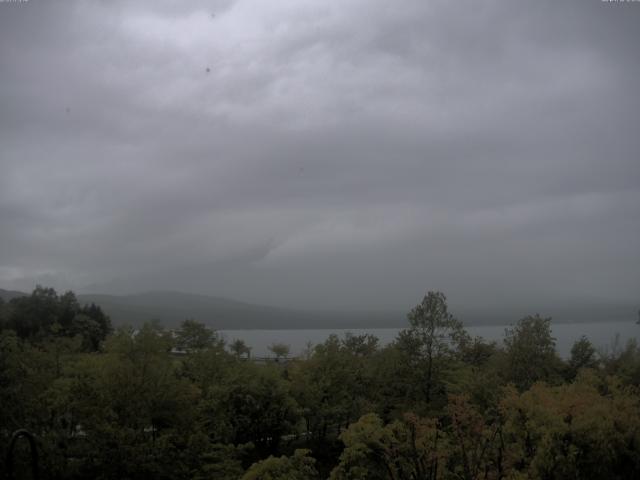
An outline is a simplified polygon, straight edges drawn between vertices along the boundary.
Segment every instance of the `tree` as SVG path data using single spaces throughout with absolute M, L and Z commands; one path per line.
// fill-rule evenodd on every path
M 366 407 L 370 407 L 374 389 L 375 372 L 368 368 L 370 357 L 363 356 L 346 346 L 349 336 L 342 340 L 336 335 L 331 335 L 324 343 L 317 345 L 311 358 L 307 361 L 294 363 L 289 370 L 292 381 L 292 392 L 301 409 L 302 416 L 305 420 L 307 433 L 313 436 L 315 440 L 323 441 L 331 430 L 337 431 L 362 415 Z
M 221 384 L 212 386 L 208 391 L 203 406 L 207 425 L 217 441 L 236 444 L 253 443 L 259 451 L 273 453 L 277 448 L 283 435 L 290 434 L 298 419 L 297 406 L 290 393 L 290 383 L 283 378 L 280 369 L 270 365 L 257 365 L 252 362 L 234 362 L 233 368 Z
M 302 449 L 297 449 L 291 457 L 282 456 L 278 457 L 271 456 L 266 459 L 252 465 L 240 480 L 312 480 L 317 478 L 318 473 L 315 467 L 315 460 L 309 456 L 310 451 Z
M 80 425 L 83 431 L 82 452 L 67 452 L 65 456 L 74 456 L 87 459 L 82 463 L 82 478 L 185 478 L 182 456 L 188 438 L 197 428 L 198 402 L 201 396 L 198 388 L 185 377 L 180 375 L 179 365 L 169 354 L 171 339 L 165 331 L 150 323 L 146 323 L 139 330 L 121 328 L 106 342 L 104 353 L 97 355 L 87 355 L 76 375 L 67 381 L 71 383 L 65 402 L 58 402 L 64 415 L 73 417 L 73 426 Z
M 211 388 L 227 381 L 228 377 L 234 373 L 234 366 L 238 364 L 235 357 L 226 351 L 221 341 L 212 348 L 197 351 L 181 358 L 182 368 L 181 373 L 192 382 L 206 395 Z
M 331 473 L 330 480 L 392 480 L 415 479 L 434 480 L 442 477 L 442 472 L 438 470 L 444 459 L 444 452 L 441 447 L 442 437 L 435 420 L 422 418 L 407 413 L 402 420 L 395 421 L 385 426 L 379 417 L 374 414 L 366 414 L 339 436 L 345 446 L 338 463 Z
M 229 346 L 230 351 L 238 358 L 240 358 L 246 354 L 247 358 L 250 358 L 251 350 L 242 339 L 235 339 Z
M 53 362 L 55 366 L 56 377 L 60 377 L 61 373 L 63 358 L 79 352 L 83 350 L 83 339 L 81 336 L 69 337 L 58 335 L 53 335 L 43 340 L 42 344 L 45 350 L 53 356 Z M 54 324 L 53 331 L 55 332 L 57 324 Z
M 290 346 L 286 344 L 282 343 L 274 343 L 267 348 L 275 355 L 277 360 L 288 357 L 290 353 Z
M 243 475 L 244 471 L 242 467 L 242 458 L 246 456 L 253 446 L 250 444 L 236 446 L 228 444 L 227 445 L 219 443 L 213 444 L 210 441 L 209 436 L 202 432 L 199 432 L 189 437 L 188 447 L 193 457 L 190 463 L 192 466 L 193 480 L 237 480 Z
M 592 343 L 584 335 L 580 339 L 575 342 L 571 349 L 569 362 L 568 363 L 568 371 L 569 379 L 575 378 L 581 368 L 597 368 L 599 363 L 596 354 L 596 350 Z
M 506 478 L 540 478 L 556 480 L 571 478 L 590 479 L 622 479 L 640 478 L 640 398 L 634 392 L 616 385 L 617 381 L 599 386 L 602 380 L 589 371 L 583 371 L 573 384 L 554 387 L 539 383 L 521 394 L 512 388 L 505 393 L 501 408 L 505 424 L 503 432 L 505 451 Z M 599 389 L 607 390 L 604 396 Z
M 20 338 L 42 338 L 50 333 L 51 328 L 58 318 L 59 308 L 58 296 L 53 288 L 44 288 L 38 285 L 34 290 L 30 296 L 20 297 L 13 298 L 10 302 L 11 307 L 10 316 L 6 324 L 8 328 L 13 329 Z
M 602 361 L 604 370 L 607 374 L 614 375 L 619 378 L 622 382 L 628 385 L 640 386 L 640 346 L 636 339 L 630 339 L 627 343 L 624 348 L 617 346 L 613 348 L 611 352 L 606 352 L 602 354 Z
M 216 332 L 209 328 L 203 323 L 190 319 L 186 319 L 181 323 L 180 328 L 177 333 L 176 342 L 178 347 L 189 350 L 194 351 L 211 348 L 220 341 L 217 336 Z
M 30 296 L 18 297 L 11 300 L 5 323 L 6 327 L 15 330 L 19 337 L 33 341 L 40 341 L 51 336 L 66 337 L 75 337 L 79 335 L 83 338 L 83 348 L 87 351 L 96 351 L 101 343 L 112 330 L 109 317 L 102 311 L 100 307 L 93 304 L 81 307 L 74 293 L 70 291 L 58 296 L 54 289 L 37 286 Z
M 40 395 L 46 390 L 47 386 L 55 377 L 55 368 L 47 354 L 18 337 L 14 330 L 0 331 L 0 406 L 0 437 L 18 428 L 32 428 L 37 425 L 42 415 L 42 410 L 39 406 Z
M 559 373 L 562 367 L 562 363 L 555 350 L 555 339 L 552 335 L 551 328 L 551 318 L 542 318 L 537 314 L 522 319 L 514 326 L 506 329 L 504 342 L 505 346 L 506 360 L 505 371 L 508 381 L 512 382 L 521 390 L 525 390 L 538 381 L 555 382 L 559 380 Z
M 455 478 L 461 478 L 465 480 L 477 480 L 489 478 L 500 478 L 503 467 L 501 461 L 501 445 L 499 441 L 499 435 L 501 427 L 500 421 L 494 421 L 490 425 L 471 402 L 467 395 L 451 395 L 449 399 L 447 410 L 449 421 L 450 441 L 448 469 L 455 474 Z
M 81 313 L 73 317 L 71 331 L 74 332 L 76 337 L 80 337 L 82 340 L 81 344 L 84 351 L 96 351 L 99 347 L 101 341 L 105 338 L 104 333 L 100 325 L 97 321 L 85 314 Z
M 88 338 L 85 338 L 85 344 L 90 344 L 90 350 L 93 351 L 97 350 L 99 346 L 113 330 L 110 318 L 104 312 L 101 307 L 93 303 L 82 306 L 76 317 L 79 315 L 83 315 L 91 319 L 96 325 L 93 329 L 94 334 Z M 78 327 L 77 318 L 74 322 L 76 329 L 75 333 L 83 334 L 82 327 Z
M 410 324 L 410 328 L 401 332 L 397 340 L 398 347 L 408 356 L 409 368 L 413 370 L 421 377 L 418 384 L 422 386 L 422 392 L 425 400 L 428 404 L 432 399 L 435 384 L 442 382 L 441 374 L 454 358 L 457 350 L 462 344 L 469 340 L 461 322 L 456 319 L 449 313 L 445 295 L 441 292 L 429 291 L 421 302 L 409 312 L 408 317 Z
M 95 376 L 99 382 L 95 387 L 108 403 L 111 419 L 117 421 L 119 425 L 141 431 L 151 428 L 151 433 L 171 426 L 188 424 L 192 419 L 193 409 L 192 398 L 197 395 L 197 389 L 186 378 L 177 376 L 178 366 L 168 354 L 171 347 L 171 338 L 165 331 L 149 323 L 145 323 L 139 330 L 135 331 L 129 328 L 121 328 L 108 341 L 105 348 L 106 353 L 100 374 Z
M 346 332 L 343 340 L 342 341 L 343 346 L 352 354 L 358 356 L 367 357 L 373 355 L 377 351 L 379 342 L 378 338 L 373 335 L 369 334 L 355 335 L 350 332 Z

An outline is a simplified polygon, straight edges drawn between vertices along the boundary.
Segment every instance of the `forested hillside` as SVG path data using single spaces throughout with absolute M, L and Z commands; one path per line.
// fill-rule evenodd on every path
M 71 479 L 373 479 L 628 479 L 640 476 L 640 349 L 635 342 L 608 352 L 597 352 L 585 338 L 576 342 L 567 361 L 557 356 L 548 318 L 533 315 L 519 320 L 506 330 L 503 343 L 497 344 L 470 337 L 463 324 L 450 313 L 443 293 L 430 292 L 408 313 L 408 324 L 392 344 L 381 348 L 373 335 L 334 337 L 312 347 L 300 358 L 288 358 L 286 346 L 273 345 L 277 360 L 256 362 L 240 341 L 227 345 L 205 324 L 188 319 L 173 331 L 150 321 L 138 329 L 120 326 L 116 330 L 98 305 L 81 305 L 73 294 L 38 288 L 29 296 L 0 302 L 0 461 L 5 462 L 12 432 L 25 427 L 36 438 L 40 478 Z M 30 478 L 27 442 L 19 440 L 12 455 L 15 478 Z M 1 470 L 8 475 L 10 465 L 3 463 Z

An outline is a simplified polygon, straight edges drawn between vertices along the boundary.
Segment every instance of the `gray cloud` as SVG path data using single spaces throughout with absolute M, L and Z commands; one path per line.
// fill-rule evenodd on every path
M 637 59 L 639 5 L 599 2 L 414 2 L 352 1 L 335 3 L 293 0 L 278 2 L 223 1 L 219 2 L 40 2 L 0 3 L 0 288 L 31 288 L 36 281 L 64 288 L 128 291 L 168 288 L 231 296 L 256 302 L 305 307 L 406 309 L 427 289 L 444 289 L 458 305 L 521 304 L 582 299 L 633 301 L 640 290 L 640 139 L 638 132 L 640 63 Z

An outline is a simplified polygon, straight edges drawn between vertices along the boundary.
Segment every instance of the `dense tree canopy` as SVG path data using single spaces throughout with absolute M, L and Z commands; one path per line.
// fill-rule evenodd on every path
M 74 293 L 70 291 L 58 296 L 53 288 L 44 288 L 39 286 L 28 296 L 12 298 L 7 304 L 0 305 L 0 326 L 15 331 L 18 336 L 23 339 L 36 340 L 53 337 L 80 337 L 82 345 L 85 351 L 96 351 L 101 343 L 112 330 L 110 319 L 99 306 L 93 304 L 81 306 Z
M 151 321 L 138 329 L 122 326 L 112 332 L 108 317 L 96 305 L 80 306 L 73 292 L 57 295 L 52 289 L 37 288 L 30 296 L 0 303 L 0 460 L 4 463 L 11 432 L 24 427 L 35 434 L 44 479 L 279 479 L 306 480 L 328 478 L 335 480 L 376 479 L 627 479 L 640 477 L 640 349 L 635 342 L 599 353 L 585 337 L 577 341 L 566 361 L 557 356 L 548 318 L 537 316 L 523 318 L 507 330 L 503 346 L 470 337 L 449 311 L 443 294 L 431 291 L 409 314 L 409 328 L 399 334 L 395 341 L 383 347 L 372 335 L 333 335 L 298 358 L 291 358 L 283 345 L 274 344 L 272 350 L 280 362 L 250 359 L 248 346 L 240 340 L 226 346 L 213 330 L 196 320 L 185 320 L 175 332 Z M 17 479 L 27 470 L 28 456 L 21 443 L 14 454 Z

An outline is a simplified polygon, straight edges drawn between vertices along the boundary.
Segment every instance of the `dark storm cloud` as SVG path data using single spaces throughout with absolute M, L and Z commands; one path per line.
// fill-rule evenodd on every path
M 0 4 L 0 287 L 29 288 L 37 281 L 55 286 L 120 291 L 174 288 L 284 305 L 344 308 L 407 308 L 427 289 L 443 289 L 462 306 L 501 302 L 518 305 L 594 297 L 628 301 L 640 290 L 640 159 L 637 35 L 640 5 L 597 2 L 321 2 L 303 1 L 265 2 L 36 2 Z

